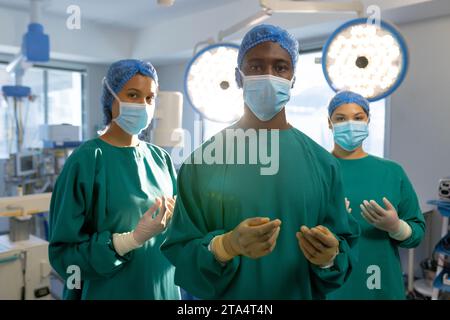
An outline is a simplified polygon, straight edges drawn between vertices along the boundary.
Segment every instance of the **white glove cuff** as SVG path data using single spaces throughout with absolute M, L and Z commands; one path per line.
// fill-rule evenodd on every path
M 117 233 L 113 234 L 113 244 L 116 252 L 121 256 L 123 256 L 129 252 L 138 248 L 142 246 L 134 239 L 133 234 L 132 232 L 129 232 L 120 234 Z
M 407 224 L 404 220 L 400 220 L 399 228 L 397 232 L 393 233 L 389 233 L 389 236 L 394 239 L 399 241 L 403 241 L 407 239 L 411 236 L 412 232 L 412 230 L 408 223 Z

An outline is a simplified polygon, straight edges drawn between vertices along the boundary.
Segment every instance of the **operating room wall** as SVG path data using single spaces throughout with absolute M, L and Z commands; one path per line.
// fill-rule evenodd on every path
M 400 26 L 400 30 L 406 39 L 410 50 L 410 68 L 407 76 L 403 84 L 391 98 L 390 115 L 391 125 L 389 135 L 389 157 L 401 163 L 413 184 L 420 199 L 422 210 L 427 211 L 433 208 L 427 205 L 425 201 L 437 198 L 437 190 L 439 178 L 450 176 L 450 104 L 449 100 L 450 64 L 447 58 L 450 54 L 450 15 L 440 18 L 425 20 Z M 427 234 L 426 239 L 416 251 L 416 261 L 430 255 L 434 246 L 440 238 L 441 224 L 441 216 L 433 212 L 432 217 L 428 217 Z M 405 259 L 404 252 L 401 260 Z
M 182 125 L 185 132 L 185 147 L 182 154 L 176 158 L 185 159 L 201 142 L 201 137 L 194 137 L 195 127 L 200 125 L 200 116 L 193 108 L 184 94 L 184 83 L 185 69 L 187 65 L 187 61 L 185 62 L 180 62 L 169 65 L 160 66 L 156 66 L 158 73 L 160 88 L 163 91 L 178 91 L 183 93 L 183 110 Z M 176 167 L 178 168 L 180 164 L 175 163 Z

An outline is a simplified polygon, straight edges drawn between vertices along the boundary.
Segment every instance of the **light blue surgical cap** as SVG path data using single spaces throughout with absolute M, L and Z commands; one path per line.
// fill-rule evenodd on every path
M 362 107 L 368 116 L 370 112 L 369 101 L 361 95 L 351 91 L 342 91 L 338 93 L 337 93 L 331 100 L 328 107 L 328 112 L 330 117 L 336 109 L 340 106 L 344 104 L 347 104 L 354 103 Z
M 289 53 L 294 71 L 294 73 L 299 54 L 299 44 L 295 37 L 287 31 L 277 26 L 266 24 L 262 24 L 254 27 L 245 35 L 240 46 L 238 57 L 238 66 L 236 70 L 236 80 L 240 88 L 242 84 L 241 76 L 238 69 L 240 69 L 244 58 L 248 51 L 254 47 L 264 42 L 271 41 L 277 43 Z
M 114 62 L 109 68 L 105 80 L 116 95 L 123 87 L 134 75 L 139 74 L 152 78 L 158 86 L 158 78 L 156 70 L 150 62 L 134 59 L 127 59 Z M 114 98 L 104 83 L 103 85 L 101 100 L 105 118 L 105 124 L 109 124 L 111 121 L 111 109 Z

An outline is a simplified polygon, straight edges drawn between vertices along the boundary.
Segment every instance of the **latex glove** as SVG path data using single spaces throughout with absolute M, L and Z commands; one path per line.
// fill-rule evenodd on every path
M 151 208 L 147 210 L 138 223 L 134 231 L 123 233 L 114 233 L 112 239 L 113 245 L 116 252 L 121 256 L 123 256 L 129 252 L 141 247 L 147 240 L 160 233 L 166 228 L 172 216 L 175 203 L 175 198 L 165 198 L 161 199 L 156 197 L 155 202 Z M 159 208 L 160 211 L 154 219 L 153 215 Z
M 325 227 L 320 225 L 310 229 L 303 225 L 296 234 L 299 246 L 308 261 L 315 265 L 322 267 L 327 267 L 331 266 L 335 258 L 339 252 L 339 242 L 331 232 Z
M 212 242 L 211 249 L 214 254 L 219 261 L 224 262 L 230 260 L 236 256 L 241 255 L 249 257 L 254 259 L 262 257 L 272 252 L 276 245 L 276 241 L 278 237 L 280 230 L 281 221 L 278 219 L 272 221 L 268 218 L 263 218 L 258 217 L 246 219 L 242 222 L 233 230 L 225 234 L 215 237 Z
M 345 199 L 345 203 L 347 212 L 350 213 L 352 212 L 352 209 L 350 207 L 350 202 L 346 197 Z
M 397 212 L 393 205 L 390 203 L 388 199 L 384 197 L 383 201 L 387 209 L 382 208 L 378 203 L 373 200 L 370 201 L 364 200 L 360 207 L 362 211 L 362 215 L 368 223 L 373 225 L 377 228 L 384 231 L 391 233 L 395 233 L 399 230 L 400 224 L 400 220 L 398 216 Z
M 153 205 L 141 218 L 133 232 L 133 236 L 137 243 L 141 245 L 153 237 L 159 234 L 164 231 L 167 227 L 173 214 L 173 211 L 175 203 L 175 198 L 170 198 L 162 197 L 162 199 L 158 198 L 155 199 L 155 203 Z M 159 209 L 160 209 L 159 213 L 153 219 L 153 214 Z

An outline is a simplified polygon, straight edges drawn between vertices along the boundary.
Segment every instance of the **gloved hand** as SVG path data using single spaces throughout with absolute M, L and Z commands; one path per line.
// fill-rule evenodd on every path
M 133 236 L 137 243 L 141 245 L 153 237 L 159 234 L 165 230 L 168 225 L 172 216 L 175 203 L 175 199 L 162 197 L 162 199 L 158 198 L 155 199 L 155 203 L 153 205 L 141 218 L 133 232 Z M 160 209 L 159 213 L 153 219 L 153 214 L 159 209 Z
M 216 237 L 212 240 L 211 245 L 212 251 L 218 260 L 222 262 L 225 262 L 232 259 L 236 256 L 241 255 L 255 259 L 266 255 L 274 250 L 280 230 L 281 221 L 278 218 L 272 221 L 268 218 L 258 218 L 250 218 L 243 221 L 233 230 L 225 234 Z
M 113 234 L 112 240 L 115 251 L 121 256 L 123 256 L 129 252 L 142 246 L 146 241 L 160 233 L 166 228 L 172 216 L 175 204 L 175 198 L 167 198 L 163 197 L 163 199 L 157 198 L 151 208 L 147 210 L 138 223 L 134 231 L 130 232 Z M 153 219 L 153 215 L 159 208 L 160 210 L 156 217 Z
M 397 212 L 393 206 L 387 198 L 383 198 L 383 201 L 387 209 L 384 209 L 373 200 L 372 199 L 369 203 L 366 199 L 360 206 L 362 213 L 361 213 L 364 218 L 368 223 L 373 225 L 377 228 L 384 231 L 391 233 L 395 233 L 399 230 L 400 224 L 400 220 L 398 216 Z
M 320 225 L 310 229 L 304 225 L 296 235 L 298 242 L 300 248 L 304 254 L 307 260 L 316 265 L 322 267 L 329 267 L 333 262 L 339 251 L 339 242 L 331 232 L 325 227 Z
M 345 199 L 345 203 L 347 212 L 350 213 L 352 212 L 352 210 L 350 206 L 350 202 L 346 197 Z

